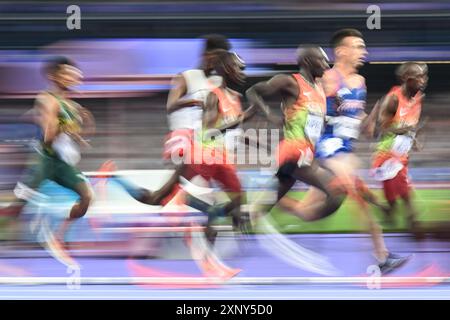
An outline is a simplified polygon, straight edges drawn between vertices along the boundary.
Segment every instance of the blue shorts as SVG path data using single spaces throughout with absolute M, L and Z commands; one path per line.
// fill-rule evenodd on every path
M 329 134 L 324 134 L 319 140 L 316 145 L 315 157 L 320 159 L 324 159 L 332 157 L 341 152 L 348 153 L 354 152 L 353 151 L 352 139 L 347 139 L 339 138 Z

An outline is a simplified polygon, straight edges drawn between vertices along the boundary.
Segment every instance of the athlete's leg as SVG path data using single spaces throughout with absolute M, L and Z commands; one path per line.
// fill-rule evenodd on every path
M 64 220 L 57 233 L 57 237 L 60 239 L 63 239 L 65 234 L 75 220 L 82 218 L 86 213 L 89 207 L 93 200 L 93 193 L 91 188 L 88 182 L 80 182 L 71 189 L 77 193 L 79 197 L 79 199 L 76 204 L 73 205 L 69 213 L 69 217 Z
M 412 190 L 410 183 L 409 183 L 407 167 L 404 167 L 404 169 L 398 173 L 398 193 L 405 205 L 407 223 L 410 230 L 412 232 L 417 236 L 419 236 L 417 218 L 418 214 L 416 209 L 413 203 L 412 194 L 411 190 Z
M 174 189 L 179 180 L 180 173 L 183 169 L 183 165 L 179 165 L 169 179 L 160 189 L 153 191 L 143 188 L 135 184 L 128 179 L 122 176 L 113 173 L 117 171 L 117 167 L 112 160 L 109 160 L 104 163 L 100 169 L 101 173 L 97 175 L 98 178 L 102 178 L 109 179 L 117 183 L 131 196 L 136 200 L 142 203 L 150 205 L 160 205 L 163 199 L 169 195 Z
M 313 165 L 299 168 L 297 167 L 291 175 L 298 180 L 310 185 L 320 190 L 325 195 L 322 201 L 309 205 L 305 206 L 302 201 L 292 199 L 286 196 L 281 199 L 277 205 L 284 209 L 306 221 L 314 221 L 325 217 L 336 211 L 341 205 L 345 197 L 343 196 L 342 191 L 335 187 L 330 187 L 335 177 L 331 172 L 313 163 Z
M 347 190 L 347 194 L 357 203 L 359 208 L 358 212 L 360 213 L 365 225 L 371 236 L 375 251 L 375 255 L 379 261 L 383 261 L 387 257 L 388 253 L 383 237 L 381 228 L 372 215 L 366 201 L 361 196 L 360 189 L 361 191 L 362 186 L 357 184 L 357 179 L 356 175 L 359 164 L 359 160 L 354 153 L 340 153 L 326 160 L 325 163 L 326 167 L 330 169 L 336 175 Z
M 20 180 L 16 185 L 14 192 L 14 198 L 10 205 L 0 209 L 0 216 L 17 217 L 21 213 L 27 202 L 33 198 L 38 194 L 37 190 L 41 183 L 46 179 L 51 167 L 47 158 L 40 154 L 35 157 L 37 163 L 29 166 L 24 172 Z
M 83 217 L 86 213 L 89 207 L 93 200 L 93 193 L 91 188 L 88 182 L 79 182 L 73 190 L 79 195 L 79 199 L 77 203 L 73 206 L 70 212 L 69 217 L 71 219 L 77 219 Z
M 56 159 L 52 159 L 52 174 L 48 177 L 63 187 L 64 187 L 75 192 L 79 197 L 76 203 L 72 207 L 67 218 L 65 219 L 58 232 L 57 236 L 62 239 L 67 230 L 73 222 L 73 221 L 83 217 L 86 213 L 93 200 L 94 196 L 93 192 L 88 179 L 79 169 L 55 158 Z
M 367 202 L 378 208 L 383 211 L 385 215 L 389 215 L 392 206 L 383 204 L 375 194 L 375 193 L 371 191 L 367 185 L 361 178 L 357 177 L 355 178 L 356 188 L 356 189 L 360 196 Z
M 242 189 L 239 178 L 238 178 L 236 169 L 234 165 L 226 164 L 214 164 L 213 174 L 211 178 L 218 182 L 222 188 L 227 194 L 230 200 L 223 208 L 224 212 L 232 217 L 234 227 L 239 228 L 243 231 L 242 227 L 247 229 L 248 217 L 245 213 L 241 211 L 241 207 L 243 195 L 242 194 Z

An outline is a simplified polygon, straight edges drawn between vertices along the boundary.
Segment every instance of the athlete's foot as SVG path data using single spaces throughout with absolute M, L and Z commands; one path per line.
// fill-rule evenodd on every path
M 411 257 L 411 255 L 402 257 L 398 255 L 390 253 L 389 253 L 384 262 L 378 265 L 382 274 L 384 275 L 404 265 Z

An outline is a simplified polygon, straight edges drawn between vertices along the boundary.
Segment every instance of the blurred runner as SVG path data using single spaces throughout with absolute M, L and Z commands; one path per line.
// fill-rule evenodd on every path
M 168 156 L 172 157 L 175 151 L 179 157 L 178 150 L 183 155 L 182 162 L 162 188 L 152 191 L 138 187 L 125 178 L 107 173 L 116 170 L 114 162 L 106 162 L 103 168 L 106 174 L 100 173 L 100 176 L 110 177 L 120 184 L 132 197 L 141 202 L 152 205 L 165 205 L 174 197 L 184 193 L 183 203 L 204 212 L 208 213 L 208 222 L 205 232 L 208 240 L 213 244 L 216 234 L 211 225 L 215 217 L 231 215 L 235 228 L 245 227 L 245 217 L 240 211 L 242 190 L 232 159 L 228 158 L 223 133 L 228 129 L 237 127 L 245 118 L 245 114 L 242 110 L 238 93 L 228 88 L 228 84 L 242 85 L 245 77 L 242 71 L 243 61 L 233 53 L 220 49 L 214 51 L 213 67 L 222 80 L 222 84 L 217 88 L 212 88 L 212 92 L 207 96 L 204 106 L 202 125 L 203 129 L 195 132 L 200 137 L 194 137 L 177 145 Z M 192 190 L 197 188 L 191 184 L 198 175 L 208 184 L 196 187 L 209 187 L 212 181 L 219 183 L 221 189 L 229 195 L 230 201 L 223 204 L 214 205 L 202 199 Z
M 405 62 L 397 70 L 397 75 L 401 82 L 400 86 L 394 86 L 375 108 L 371 114 L 377 121 L 379 125 L 378 131 L 381 137 L 374 154 L 372 174 L 378 180 L 383 182 L 384 194 L 391 208 L 387 213 L 389 218 L 395 209 L 397 198 L 401 198 L 406 205 L 408 224 L 411 231 L 416 231 L 417 224 L 416 222 L 417 212 L 412 202 L 411 195 L 411 189 L 408 177 L 408 168 L 409 154 L 412 149 L 420 149 L 417 139 L 417 135 L 423 127 L 425 123 L 419 123 L 424 93 L 428 79 L 428 69 L 426 64 L 415 62 Z M 374 131 L 373 125 L 370 131 Z
M 87 110 L 67 97 L 68 93 L 72 87 L 80 84 L 82 80 L 82 73 L 76 66 L 74 62 L 64 57 L 58 57 L 50 60 L 45 64 L 44 71 L 51 84 L 48 90 L 41 92 L 38 96 L 35 103 L 36 119 L 42 129 L 42 138 L 38 153 L 37 163 L 29 168 L 25 173 L 24 177 L 17 185 L 14 191 L 16 198 L 10 206 L 0 209 L 0 215 L 18 216 L 28 201 L 34 201 L 42 197 L 37 190 L 43 181 L 47 179 L 55 182 L 60 185 L 77 193 L 80 198 L 71 209 L 68 217 L 63 224 L 59 232 L 62 237 L 65 231 L 74 220 L 84 217 L 93 198 L 93 192 L 87 179 L 76 166 L 80 159 L 80 147 L 90 146 L 82 136 L 94 133 L 95 125 L 92 114 Z M 52 247 L 61 248 L 55 236 L 45 237 L 53 242 Z
M 386 247 L 382 233 L 382 229 L 371 213 L 367 201 L 386 211 L 358 174 L 360 166 L 360 160 L 354 152 L 353 143 L 359 138 L 362 120 L 368 121 L 364 112 L 367 92 L 364 77 L 358 74 L 358 69 L 363 66 L 367 53 L 365 44 L 362 34 L 356 29 L 343 29 L 336 32 L 332 37 L 331 44 L 334 48 L 335 62 L 333 68 L 326 71 L 322 79 L 327 97 L 327 122 L 324 133 L 319 140 L 316 147 L 316 155 L 321 161 L 322 165 L 330 170 L 336 175 L 338 184 L 346 190 L 347 195 L 357 203 L 363 220 L 371 235 L 374 248 L 374 254 L 380 265 L 380 269 L 384 272 L 389 271 L 407 261 L 407 257 L 403 257 L 390 253 Z M 318 189 L 313 189 L 303 201 L 311 203 L 318 201 L 323 195 Z
M 278 206 L 295 214 L 304 220 L 309 221 L 320 219 L 329 215 L 338 209 L 343 201 L 331 184 L 334 178 L 331 172 L 319 166 L 314 157 L 315 145 L 321 134 L 325 119 L 326 107 L 326 97 L 319 79 L 329 67 L 327 63 L 328 59 L 321 47 L 309 46 L 300 46 L 298 52 L 298 64 L 300 69 L 298 73 L 291 75 L 277 75 L 268 81 L 256 84 L 247 91 L 247 97 L 251 104 L 258 106 L 265 114 L 268 119 L 277 124 L 281 125 L 282 121 L 272 114 L 263 97 L 278 95 L 282 97 L 282 107 L 284 115 L 284 139 L 279 146 L 278 162 L 279 166 L 277 174 L 278 182 Z M 300 210 L 291 210 L 293 204 L 300 205 L 297 201 L 290 198 L 286 195 L 297 181 L 301 181 L 317 188 L 326 195 L 322 200 Z

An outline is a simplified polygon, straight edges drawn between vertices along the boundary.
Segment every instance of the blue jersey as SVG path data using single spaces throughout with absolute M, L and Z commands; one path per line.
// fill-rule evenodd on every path
M 338 82 L 337 88 L 334 94 L 327 97 L 327 122 L 324 133 L 317 144 L 316 149 L 316 156 L 320 158 L 326 158 L 331 157 L 340 152 L 353 152 L 352 141 L 359 137 L 360 125 L 360 119 L 361 115 L 364 111 L 366 100 L 367 91 L 364 84 L 359 87 L 351 88 L 346 84 L 341 74 L 335 68 L 327 72 L 335 72 L 337 76 Z

